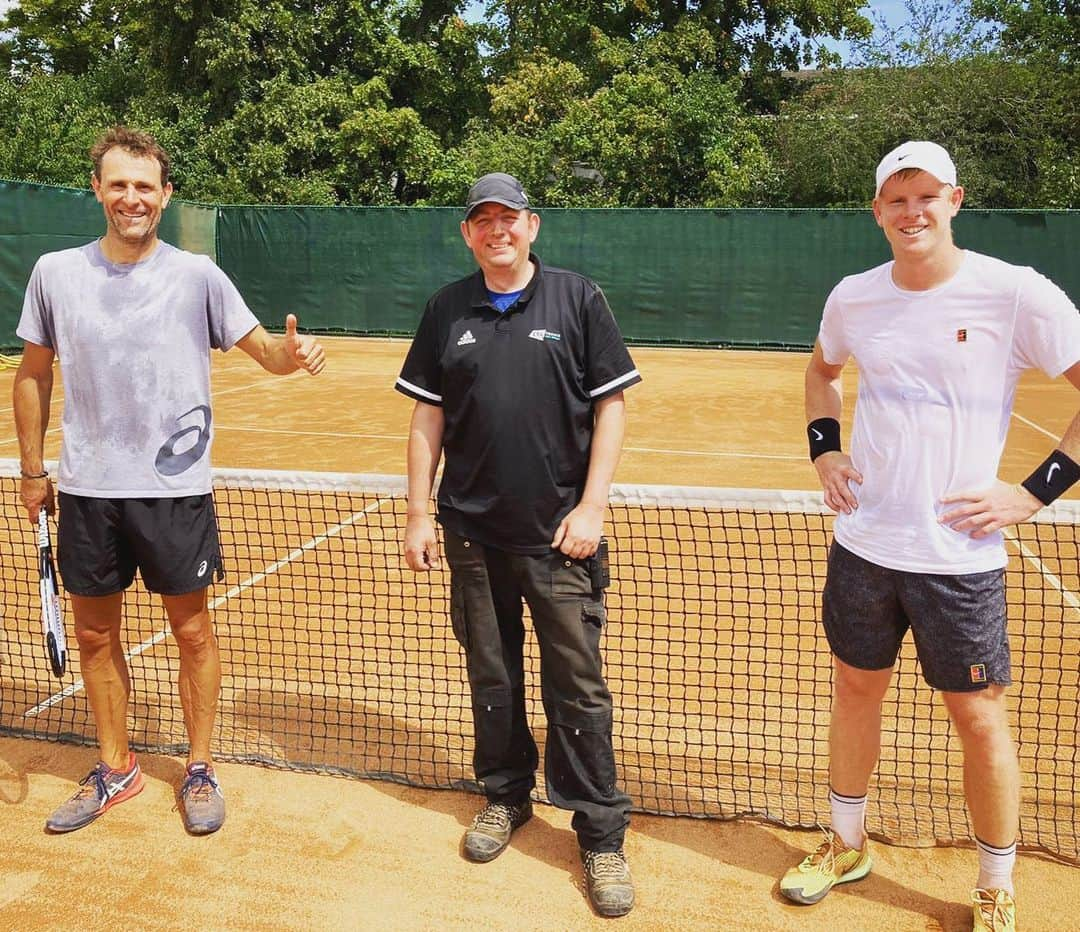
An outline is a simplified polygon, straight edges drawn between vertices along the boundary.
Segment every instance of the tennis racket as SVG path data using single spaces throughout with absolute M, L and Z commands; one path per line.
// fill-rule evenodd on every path
M 67 650 L 57 579 L 54 566 L 48 521 L 46 511 L 43 506 L 39 511 L 38 528 L 39 570 L 39 585 L 43 632 L 47 654 L 52 671 L 59 679 L 65 673 Z

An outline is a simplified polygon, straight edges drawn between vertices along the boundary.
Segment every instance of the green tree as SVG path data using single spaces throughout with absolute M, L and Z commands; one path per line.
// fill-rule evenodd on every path
M 1060 177 L 1050 185 L 1045 171 L 1052 159 L 1063 156 L 1063 135 L 1056 123 L 1062 108 L 1053 85 L 1027 66 L 992 56 L 937 65 L 844 72 L 831 75 L 785 106 L 775 123 L 771 147 L 782 182 L 777 191 L 781 203 L 809 206 L 867 206 L 873 195 L 873 169 L 883 153 L 908 138 L 931 139 L 946 145 L 957 163 L 968 206 L 1003 208 L 1076 206 L 1075 193 L 1068 193 L 1068 178 Z
M 713 57 L 716 42 L 702 25 L 688 20 L 639 43 L 603 39 L 600 50 L 612 77 L 588 94 L 588 78 L 580 68 L 541 49 L 492 87 L 491 121 L 474 120 L 463 143 L 446 154 L 433 174 L 431 201 L 438 203 L 460 203 L 469 179 L 487 170 L 511 171 L 523 180 L 538 203 L 554 206 L 730 206 L 763 201 L 771 174 L 769 159 L 739 98 L 741 85 L 699 65 Z
M 1002 27 L 998 39 L 1002 50 L 1010 56 L 1031 62 L 1041 62 L 1047 66 L 1075 72 L 1080 64 L 1080 6 L 1072 0 L 972 0 L 969 7 L 975 16 Z
M 866 0 L 760 0 L 754 3 L 733 0 L 524 0 L 488 0 L 487 13 L 499 30 L 494 58 L 498 72 L 504 74 L 539 47 L 547 48 L 556 58 L 578 62 L 586 73 L 601 80 L 606 77 L 595 53 L 597 36 L 637 43 L 661 33 L 670 33 L 684 23 L 702 27 L 713 39 L 711 57 L 702 65 L 729 78 L 749 71 L 752 82 L 782 69 L 795 69 L 810 64 L 836 60 L 820 42 L 820 38 L 851 39 L 870 34 L 871 23 L 859 12 Z
M 0 17 L 0 44 L 7 74 L 28 75 L 42 70 L 69 75 L 82 75 L 113 51 L 126 35 L 123 5 L 107 0 L 21 0 Z

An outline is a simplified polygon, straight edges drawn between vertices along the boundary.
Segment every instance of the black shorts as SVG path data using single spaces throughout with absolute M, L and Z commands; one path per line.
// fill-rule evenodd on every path
M 878 670 L 893 667 L 907 629 L 911 627 L 924 678 L 934 689 L 959 692 L 981 689 L 990 684 L 1008 685 L 1012 680 L 1007 628 L 1004 570 L 970 574 L 944 575 L 890 570 L 859 557 L 834 541 L 829 552 L 828 573 L 823 595 L 823 622 L 831 649 L 841 661 L 859 669 Z
M 60 492 L 57 560 L 64 587 L 73 595 L 104 596 L 128 589 L 138 568 L 147 590 L 164 595 L 180 595 L 207 588 L 216 572 L 221 579 L 221 557 L 212 494 L 172 498 L 93 498 Z

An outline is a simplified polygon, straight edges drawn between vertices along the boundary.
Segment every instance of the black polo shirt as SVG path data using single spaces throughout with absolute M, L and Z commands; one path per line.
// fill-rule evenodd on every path
M 443 407 L 445 465 L 438 495 L 438 521 L 456 534 L 512 553 L 548 553 L 557 524 L 578 504 L 587 478 L 595 402 L 641 381 L 601 289 L 587 278 L 566 270 L 545 267 L 531 254 L 535 274 L 514 305 L 502 314 L 491 304 L 481 270 L 440 290 L 429 301 L 395 387 L 415 400 Z

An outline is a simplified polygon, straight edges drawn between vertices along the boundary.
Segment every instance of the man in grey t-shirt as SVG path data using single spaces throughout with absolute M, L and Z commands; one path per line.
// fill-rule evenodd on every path
M 42 459 L 57 356 L 63 361 L 65 395 L 62 448 L 58 480 L 60 512 L 58 551 L 61 576 L 71 598 L 84 682 L 97 727 L 101 758 L 76 793 L 46 820 L 49 831 L 75 831 L 143 789 L 143 776 L 128 744 L 127 715 L 130 680 L 120 636 L 123 595 L 138 568 L 148 589 L 160 594 L 180 653 L 179 691 L 190 744 L 189 760 L 180 796 L 185 825 L 194 835 L 216 831 L 224 820 L 224 801 L 212 764 L 210 744 L 220 687 L 220 659 L 207 604 L 207 586 L 221 566 L 209 468 L 212 428 L 209 351 L 238 346 L 271 373 L 284 375 L 302 368 L 314 375 L 325 367 L 324 350 L 313 337 L 297 335 L 295 316 L 288 315 L 284 338 L 266 333 L 228 278 L 210 259 L 182 251 L 158 240 L 157 227 L 172 193 L 168 156 L 149 135 L 115 126 L 92 147 L 92 186 L 105 214 L 106 235 L 88 246 L 42 255 L 31 276 L 17 333 L 24 341 L 24 354 L 14 382 L 14 409 L 22 467 L 21 500 L 35 524 L 41 507 L 53 512 L 53 489 Z

